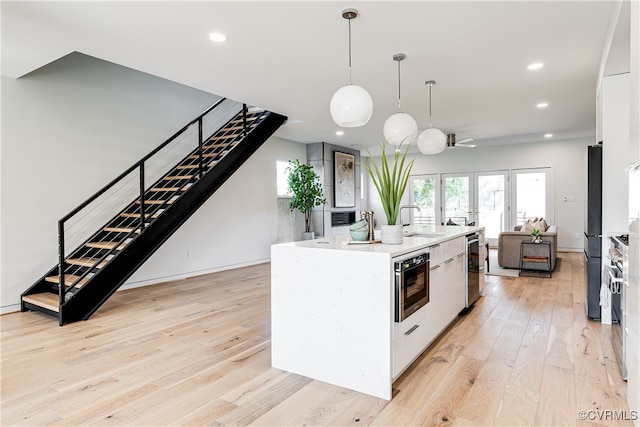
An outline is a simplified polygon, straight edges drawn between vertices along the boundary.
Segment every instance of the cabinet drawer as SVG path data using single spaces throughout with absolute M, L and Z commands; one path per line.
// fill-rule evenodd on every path
M 459 254 L 465 252 L 465 239 L 466 238 L 462 237 L 457 238 L 446 241 L 441 244 L 442 249 L 441 260 L 444 261 L 454 257 Z
M 427 249 L 429 253 L 429 258 L 430 266 L 432 267 L 439 264 L 443 261 L 442 254 L 442 246 L 441 244 L 437 244 L 429 247 Z
M 393 343 L 393 370 L 392 375 L 394 379 L 421 353 L 428 343 L 425 329 L 424 320 L 422 319 L 417 322 L 409 322 L 409 326 L 403 334 L 398 336 Z M 404 323 L 410 319 L 406 319 Z
M 417 324 L 422 324 L 424 318 L 425 308 L 429 306 L 429 304 L 426 305 L 401 322 L 394 322 L 393 327 L 393 340 L 394 342 L 400 338 L 405 336 L 405 334 L 409 335 L 412 334 L 407 332 Z

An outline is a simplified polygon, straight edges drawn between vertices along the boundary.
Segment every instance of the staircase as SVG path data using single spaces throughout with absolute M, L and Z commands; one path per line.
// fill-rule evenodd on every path
M 59 256 L 58 265 L 54 267 L 21 295 L 21 311 L 37 311 L 58 318 L 59 325 L 87 319 L 203 204 L 286 120 L 284 116 L 225 99 L 221 99 L 195 119 L 58 222 L 58 236 Z

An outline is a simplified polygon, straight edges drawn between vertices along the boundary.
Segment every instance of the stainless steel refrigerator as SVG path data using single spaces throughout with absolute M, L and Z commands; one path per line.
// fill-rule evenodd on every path
M 586 312 L 588 317 L 592 319 L 601 319 L 600 298 L 601 276 L 602 220 L 602 144 L 587 147 L 586 162 L 587 181 L 585 203 L 585 216 L 584 247 L 586 274 Z

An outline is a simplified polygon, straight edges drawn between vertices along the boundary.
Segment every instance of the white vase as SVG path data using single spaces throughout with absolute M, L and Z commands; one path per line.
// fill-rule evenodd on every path
M 402 227 L 401 223 L 396 225 L 381 225 L 381 242 L 384 244 L 402 244 L 403 240 Z
M 315 238 L 315 234 L 312 230 L 312 232 L 303 232 L 302 235 L 302 240 L 314 240 Z

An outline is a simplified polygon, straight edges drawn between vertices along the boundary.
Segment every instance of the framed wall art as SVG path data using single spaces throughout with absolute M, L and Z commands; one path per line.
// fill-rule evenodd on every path
M 355 207 L 355 155 L 336 151 L 334 151 L 334 207 Z

